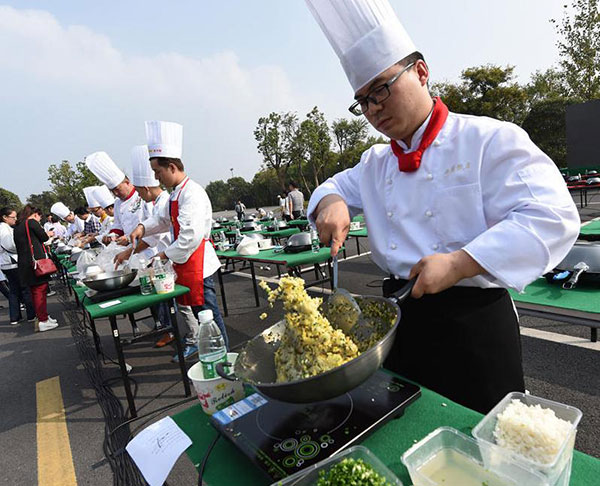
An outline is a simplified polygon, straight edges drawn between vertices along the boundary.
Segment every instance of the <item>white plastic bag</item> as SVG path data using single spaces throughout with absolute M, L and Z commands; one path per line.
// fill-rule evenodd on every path
M 76 265 L 77 272 L 81 275 L 85 275 L 85 272 L 88 266 L 95 264 L 96 260 L 96 253 L 93 251 L 83 251 L 77 260 Z
M 114 258 L 120 253 L 131 247 L 129 246 L 122 246 L 112 241 L 109 245 L 104 248 L 98 256 L 96 260 L 96 264 L 100 266 L 104 271 L 114 271 L 115 267 Z M 119 268 L 123 268 L 126 264 L 118 267 Z

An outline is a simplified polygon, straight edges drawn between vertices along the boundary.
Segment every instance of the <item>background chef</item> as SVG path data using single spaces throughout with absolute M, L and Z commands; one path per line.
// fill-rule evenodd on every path
M 354 114 L 364 114 L 373 127 L 391 139 L 390 145 L 376 145 L 364 152 L 357 166 L 335 175 L 316 189 L 309 202 L 308 215 L 317 224 L 322 242 L 331 244 L 335 255 L 347 236 L 351 215 L 364 211 L 374 263 L 393 277 L 384 284 L 384 293 L 390 294 L 412 277 L 418 277 L 410 298 L 403 307 L 398 335 L 385 366 L 466 406 L 485 413 L 509 391 L 524 390 L 518 319 L 506 287 L 521 291 L 529 283 L 555 266 L 567 253 L 577 237 L 580 223 L 577 210 L 554 163 L 515 125 L 494 119 L 449 113 L 440 99 L 432 99 L 428 90 L 429 70 L 387 0 L 307 0 L 308 6 L 336 52 L 353 89 L 355 101 L 350 108 Z
M 57 202 L 52 205 L 50 209 L 51 213 L 63 220 L 69 224 L 67 228 L 66 235 L 69 238 L 84 232 L 84 221 L 74 215 L 74 214 L 65 204 L 61 202 Z
M 210 201 L 204 189 L 186 176 L 182 159 L 183 127 L 178 123 L 159 121 L 148 121 L 146 125 L 146 132 L 151 165 L 156 178 L 165 186 L 173 189 L 169 198 L 169 205 L 161 212 L 144 221 L 131 235 L 132 242 L 145 235 L 152 235 L 170 228 L 172 235 L 172 244 L 160 255 L 171 260 L 177 275 L 177 283 L 189 287 L 191 292 L 177 298 L 179 310 L 184 316 L 188 331 L 185 337 L 184 357 L 187 358 L 197 353 L 198 329 L 197 313 L 205 308 L 212 310 L 214 319 L 220 329 L 227 345 L 228 341 L 226 329 L 218 305 L 212 276 L 221 265 L 209 239 L 211 227 L 212 209 Z M 172 360 L 177 361 L 177 355 Z

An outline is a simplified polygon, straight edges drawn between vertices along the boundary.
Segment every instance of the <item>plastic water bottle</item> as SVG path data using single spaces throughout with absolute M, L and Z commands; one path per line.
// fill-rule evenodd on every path
M 151 269 L 147 268 L 148 262 L 144 259 L 139 259 L 140 268 L 137 275 L 139 279 L 140 285 L 140 293 L 143 295 L 151 295 L 154 291 L 154 287 L 152 281 L 152 273 Z
M 219 236 L 219 240 L 222 242 L 226 242 L 226 236 L 224 231 L 220 231 L 218 234 Z
M 227 351 L 223 337 L 219 328 L 213 319 L 213 314 L 211 310 L 203 310 L 198 313 L 199 327 L 199 338 L 198 342 L 199 354 L 199 360 L 202 364 L 203 373 L 204 379 L 209 379 L 217 377 L 216 368 L 217 363 L 227 361 Z
M 310 229 L 311 243 L 311 248 L 313 253 L 319 253 L 320 251 L 320 243 L 318 233 L 316 227 L 311 225 Z
M 236 228 L 235 233 L 235 246 L 237 246 L 241 241 L 243 237 L 239 228 Z
M 272 228 L 275 232 L 276 231 L 279 229 L 279 225 L 277 217 L 276 216 L 273 220 Z

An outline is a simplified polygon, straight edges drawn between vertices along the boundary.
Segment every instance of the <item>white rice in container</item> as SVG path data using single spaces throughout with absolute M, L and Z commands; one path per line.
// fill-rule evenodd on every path
M 556 416 L 553 410 L 542 407 L 538 404 L 530 406 L 515 398 L 497 417 L 497 421 L 494 433 L 497 445 L 515 452 L 533 461 L 543 464 L 551 463 L 556 457 L 561 447 L 571 430 L 571 423 Z

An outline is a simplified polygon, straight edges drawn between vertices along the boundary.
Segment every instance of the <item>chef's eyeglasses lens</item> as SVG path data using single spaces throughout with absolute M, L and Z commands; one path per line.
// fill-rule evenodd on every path
M 359 99 L 349 107 L 349 111 L 356 116 L 360 116 L 367 112 L 369 108 L 369 102 L 376 105 L 381 103 L 391 96 L 390 87 L 400 78 L 402 74 L 410 69 L 416 62 L 413 62 L 408 65 L 383 84 L 375 87 L 367 93 L 365 97 Z

